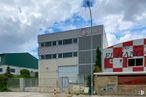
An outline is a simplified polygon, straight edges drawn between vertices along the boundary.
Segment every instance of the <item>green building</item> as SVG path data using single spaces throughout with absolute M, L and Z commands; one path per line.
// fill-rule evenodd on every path
M 7 69 L 7 67 L 10 67 L 10 72 L 15 75 L 19 75 L 20 74 L 20 70 L 24 69 L 28 69 L 31 73 L 39 71 L 38 70 L 38 59 L 31 55 L 32 54 L 26 53 L 2 53 L 4 54 L 0 54 L 0 74 L 2 74 L 6 73 Z

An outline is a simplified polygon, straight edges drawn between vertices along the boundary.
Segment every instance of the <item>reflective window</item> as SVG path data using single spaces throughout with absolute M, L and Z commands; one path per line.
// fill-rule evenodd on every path
M 45 43 L 40 43 L 41 47 L 45 47 Z
M 62 58 L 62 53 L 59 53 L 58 56 L 58 58 Z
M 52 43 L 50 42 L 45 42 L 45 45 L 46 47 L 51 46 Z
M 74 38 L 73 41 L 73 43 L 77 43 L 77 38 Z
M 63 44 L 72 44 L 72 39 L 65 39 L 64 41 L 63 39 Z
M 72 57 L 72 52 L 67 52 L 69 53 L 63 53 L 63 58 Z
M 51 54 L 47 54 L 49 55 L 46 55 L 46 59 L 51 59 L 51 57 L 52 59 Z
M 53 46 L 57 45 L 56 44 L 56 41 L 53 41 Z
M 45 59 L 45 56 L 43 55 L 41 55 L 41 59 Z
M 58 45 L 62 45 L 62 40 L 59 40 L 58 43 Z
M 3 72 L 3 68 L 0 68 L 0 72 Z
M 56 58 L 56 54 L 53 54 L 53 58 Z
M 15 71 L 15 69 L 10 69 L 10 71 L 14 73 Z
M 76 57 L 77 57 L 77 52 L 73 52 L 73 56 Z

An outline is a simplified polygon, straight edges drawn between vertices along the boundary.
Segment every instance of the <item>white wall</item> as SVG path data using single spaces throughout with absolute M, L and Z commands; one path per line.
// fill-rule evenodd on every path
M 20 70 L 25 69 L 29 70 L 31 73 L 31 71 L 36 72 L 39 70 L 35 69 L 34 69 L 22 67 L 10 66 L 9 64 L 10 69 L 15 69 L 15 70 L 14 74 L 12 71 L 11 73 L 15 75 L 20 75 Z M 0 68 L 4 69 L 3 70 L 3 72 L 0 72 L 0 74 L 2 74 L 6 73 L 6 72 L 8 65 L 0 65 Z
M 58 80 L 58 73 L 57 69 L 58 71 L 58 66 L 73 65 L 77 65 L 78 63 L 78 58 L 76 57 L 72 58 L 64 58 L 58 59 L 44 60 L 39 60 L 39 86 L 46 86 L 55 85 L 57 80 Z

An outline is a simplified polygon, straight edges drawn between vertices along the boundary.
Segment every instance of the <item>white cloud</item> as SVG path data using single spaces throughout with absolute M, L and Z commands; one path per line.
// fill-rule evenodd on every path
M 56 22 L 63 21 L 70 17 L 75 13 L 77 12 L 81 4 L 81 1 L 75 0 L 68 2 L 68 0 L 59 0 L 61 1 L 51 0 L 26 0 L 22 1 L 18 0 L 10 0 L 12 1 L 6 0 L 1 0 L 0 3 L 1 8 L 0 9 L 0 34 L 0 44 L 1 46 L 0 51 L 1 53 L 10 52 L 25 52 L 27 51 L 36 55 L 37 52 L 32 51 L 37 48 L 37 36 L 39 32 L 39 29 L 43 27 L 47 27 L 52 26 L 53 23 Z M 67 26 L 70 27 L 72 26 Z
M 74 14 L 78 12 L 80 16 L 86 20 L 90 20 L 89 14 L 89 10 L 86 8 L 81 7 L 82 0 L 29 0 L 1 0 L 0 3 L 0 37 L 0 47 L 1 45 L 0 51 L 1 53 L 8 52 L 18 52 L 27 51 L 32 53 L 35 55 L 38 53 L 33 50 L 37 48 L 37 35 L 43 33 L 43 31 L 39 32 L 40 28 L 44 28 L 45 29 L 52 26 L 55 22 L 61 22 L 61 23 L 67 19 L 69 19 Z M 145 32 L 133 33 L 130 30 L 139 25 L 145 26 L 146 24 L 146 11 L 145 7 L 146 5 L 146 1 L 144 0 L 132 0 L 95 0 L 95 3 L 93 8 L 92 6 L 92 11 L 93 19 L 96 25 L 101 24 L 105 25 L 105 30 L 107 34 L 108 40 L 110 45 L 130 39 L 131 35 L 132 36 L 134 37 L 131 39 L 146 37 Z M 62 29 L 68 30 L 76 27 L 73 24 L 66 26 L 61 26 Z

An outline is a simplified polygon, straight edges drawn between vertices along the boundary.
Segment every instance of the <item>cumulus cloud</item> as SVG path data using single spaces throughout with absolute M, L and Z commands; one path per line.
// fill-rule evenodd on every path
M 54 24 L 57 23 L 61 30 L 66 30 L 78 28 L 87 26 L 90 20 L 88 8 L 82 7 L 82 0 L 28 0 L 1 0 L 0 3 L 0 38 L 0 53 L 11 52 L 29 52 L 36 56 L 37 56 L 37 36 L 38 34 L 49 33 L 53 32 Z M 108 42 L 109 40 L 109 45 L 111 45 L 128 40 L 130 36 L 134 37 L 131 39 L 146 37 L 145 30 L 140 30 L 137 32 L 131 29 L 139 28 L 139 26 L 146 26 L 146 11 L 145 7 L 146 5 L 146 1 L 144 0 L 93 0 L 95 1 L 93 7 L 92 5 L 92 9 L 93 21 L 94 25 L 102 24 L 105 26 L 105 30 L 107 34 Z M 84 22 L 78 21 L 74 21 L 74 19 L 79 19 L 81 18 Z M 73 18 L 74 14 L 77 14 L 80 18 Z M 77 22 L 83 23 L 79 25 L 75 25 L 79 23 Z M 66 21 L 69 20 L 70 18 L 70 22 L 67 23 Z
M 68 2 L 65 0 L 58 1 L 54 0 L 29 0 L 22 0 L 24 1 L 16 0 L 10 0 L 12 1 L 6 0 L 1 0 L 0 3 L 1 8 L 0 9 L 0 32 L 1 30 L 0 37 L 0 44 L 1 48 L 0 49 L 0 53 L 13 52 L 29 52 L 36 56 L 37 56 L 37 36 L 38 34 L 42 34 L 45 32 L 41 31 L 40 30 L 40 29 L 51 26 L 56 22 L 63 21 L 70 17 L 79 9 L 81 2 L 82 1 L 77 1 L 73 0 L 69 2 Z

